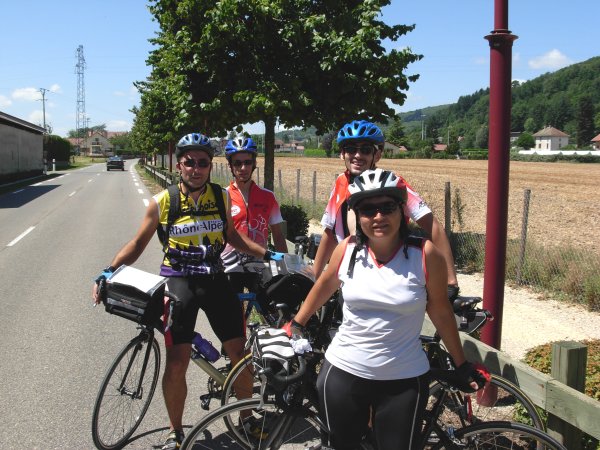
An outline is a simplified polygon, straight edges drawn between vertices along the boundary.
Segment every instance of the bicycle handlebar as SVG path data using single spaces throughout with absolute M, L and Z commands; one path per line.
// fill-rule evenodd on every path
M 263 368 L 259 371 L 259 375 L 263 375 L 266 377 L 267 383 L 275 388 L 276 390 L 281 391 L 290 385 L 298 381 L 305 375 L 306 371 L 306 363 L 304 357 L 301 355 L 297 355 L 297 357 L 299 364 L 298 370 L 294 373 L 290 375 L 281 375 L 274 373 L 272 367 Z

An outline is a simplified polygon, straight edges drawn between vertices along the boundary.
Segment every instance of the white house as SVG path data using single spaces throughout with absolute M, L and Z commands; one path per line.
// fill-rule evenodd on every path
M 569 135 L 551 126 L 548 126 L 532 135 L 535 139 L 535 150 L 559 150 L 568 145 L 569 145 Z

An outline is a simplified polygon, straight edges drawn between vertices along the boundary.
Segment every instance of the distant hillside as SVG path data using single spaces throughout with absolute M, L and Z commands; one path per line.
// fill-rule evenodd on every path
M 591 121 L 592 132 L 600 132 L 600 75 L 600 57 L 595 57 L 584 62 L 569 66 L 552 73 L 548 73 L 523 83 L 513 82 L 511 131 L 525 131 L 533 133 L 549 125 L 566 132 L 575 141 L 582 126 L 581 121 Z M 478 133 L 482 139 L 487 133 L 489 106 L 489 89 L 482 89 L 472 94 L 461 96 L 455 104 L 422 109 L 401 114 L 402 122 L 408 132 L 412 128 L 421 127 L 421 113 L 425 115 L 425 123 L 428 137 L 440 136 L 445 138 L 448 131 L 457 135 L 464 136 L 466 147 L 477 147 Z

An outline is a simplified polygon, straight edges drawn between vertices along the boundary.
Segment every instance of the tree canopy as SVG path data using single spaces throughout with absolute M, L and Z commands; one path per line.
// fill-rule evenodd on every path
M 415 26 L 385 24 L 381 19 L 381 8 L 389 4 L 390 0 L 329 0 L 325 2 L 302 0 L 152 0 L 149 8 L 161 29 L 152 41 L 156 46 L 148 59 L 153 71 L 149 79 L 138 84 L 143 97 L 135 124 L 141 129 L 145 127 L 164 142 L 193 129 L 212 136 L 223 135 L 244 123 L 265 122 L 265 186 L 273 188 L 274 129 L 277 122 L 287 128 L 314 126 L 320 135 L 345 123 L 358 117 L 383 122 L 396 115 L 392 105 L 403 105 L 409 84 L 419 76 L 403 74 L 409 64 L 421 58 L 409 49 L 385 50 L 384 41 L 395 42 Z M 160 105 L 160 110 L 146 111 Z

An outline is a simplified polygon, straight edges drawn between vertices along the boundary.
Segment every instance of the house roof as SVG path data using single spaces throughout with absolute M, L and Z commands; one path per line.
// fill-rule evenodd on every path
M 433 147 L 433 151 L 435 151 L 439 152 L 444 151 L 447 149 L 447 145 L 445 144 L 434 144 Z
M 8 114 L 0 111 L 0 123 L 4 123 L 11 126 L 29 131 L 38 134 L 44 134 L 44 128 L 36 125 Z
M 548 126 L 532 135 L 534 136 L 532 137 L 569 137 L 569 135 L 553 127 L 549 126 Z
M 590 141 L 592 142 L 600 142 L 600 134 L 599 134 Z

